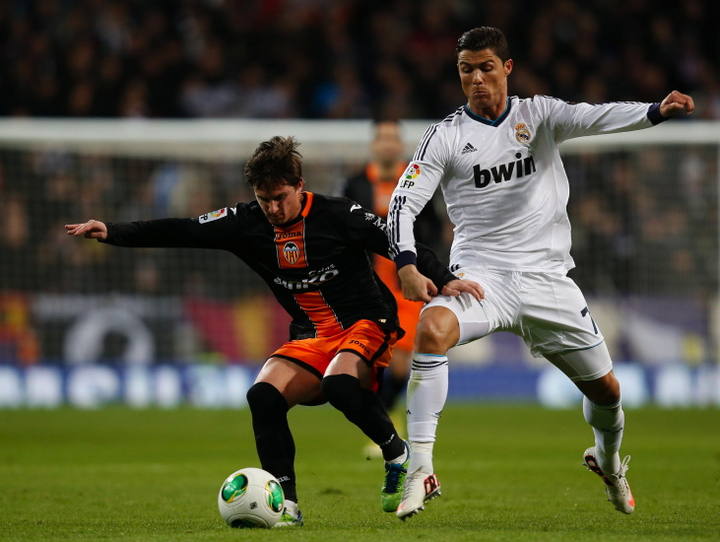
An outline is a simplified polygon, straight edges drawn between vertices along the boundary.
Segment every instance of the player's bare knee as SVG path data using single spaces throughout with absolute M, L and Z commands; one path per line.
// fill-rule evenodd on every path
M 457 342 L 459 333 L 457 321 L 450 318 L 442 312 L 437 312 L 428 310 L 422 313 L 417 329 L 416 342 L 416 352 L 443 354 Z
M 618 402 L 621 398 L 621 394 L 619 381 L 613 376 L 615 375 L 609 374 L 610 378 L 608 381 L 606 389 L 606 404 L 613 404 Z
M 430 319 L 419 321 L 417 332 L 416 347 L 416 351 L 426 353 L 444 353 L 443 344 L 443 338 L 442 327 L 436 322 Z
M 588 383 L 583 391 L 592 402 L 599 405 L 612 405 L 618 403 L 621 398 L 620 386 L 619 382 L 612 372 L 594 381 Z

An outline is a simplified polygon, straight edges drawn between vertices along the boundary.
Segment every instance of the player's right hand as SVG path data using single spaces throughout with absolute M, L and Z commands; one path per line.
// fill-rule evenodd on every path
M 64 226 L 67 234 L 74 236 L 84 235 L 84 237 L 91 239 L 98 239 L 103 240 L 107 238 L 108 231 L 105 223 L 101 221 L 93 219 L 91 219 L 84 223 L 74 224 L 67 224 Z
M 416 301 L 430 302 L 432 298 L 438 294 L 438 290 L 433 281 L 419 272 L 415 265 L 410 264 L 402 267 L 398 270 L 398 275 L 403 295 L 407 300 Z

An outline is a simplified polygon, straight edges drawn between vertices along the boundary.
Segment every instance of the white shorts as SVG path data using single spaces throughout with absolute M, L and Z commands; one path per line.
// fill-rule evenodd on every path
M 605 375 L 612 369 L 612 362 L 606 348 L 602 334 L 590 313 L 584 296 L 572 279 L 560 273 L 523 272 L 476 268 L 463 268 L 455 272 L 457 277 L 478 282 L 485 290 L 485 299 L 480 302 L 467 293 L 456 297 L 438 296 L 425 306 L 423 310 L 437 306 L 447 307 L 457 316 L 460 327 L 459 345 L 478 339 L 495 331 L 509 331 L 521 336 L 534 355 L 547 357 L 573 380 L 593 380 Z

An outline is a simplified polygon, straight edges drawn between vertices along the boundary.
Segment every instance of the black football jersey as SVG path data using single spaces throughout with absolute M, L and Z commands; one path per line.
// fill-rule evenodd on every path
M 389 258 L 385 220 L 347 198 L 333 198 L 305 191 L 301 213 L 295 220 L 281 226 L 274 226 L 268 222 L 257 202 L 241 203 L 194 218 L 172 218 L 124 223 L 108 223 L 108 237 L 104 242 L 117 246 L 210 248 L 228 250 L 241 259 L 266 282 L 279 302 L 292 317 L 290 339 L 330 336 L 363 319 L 374 321 L 387 331 L 399 331 L 396 303 L 391 293 L 373 272 L 369 251 Z M 430 278 L 439 289 L 455 277 L 442 265 L 428 248 L 418 244 L 418 270 Z

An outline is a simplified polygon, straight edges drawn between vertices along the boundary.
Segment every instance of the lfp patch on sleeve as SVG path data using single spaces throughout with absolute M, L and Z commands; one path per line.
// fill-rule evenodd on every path
M 227 211 L 228 211 L 227 207 L 220 209 L 201 215 L 198 219 L 200 224 L 214 221 L 227 216 Z

